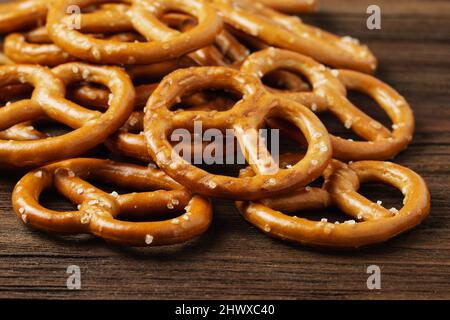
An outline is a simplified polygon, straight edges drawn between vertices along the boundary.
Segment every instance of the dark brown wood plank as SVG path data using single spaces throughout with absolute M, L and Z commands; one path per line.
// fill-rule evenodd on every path
M 20 175 L 2 174 L 0 180 L 0 298 L 161 299 L 241 298 L 250 299 L 315 299 L 320 298 L 355 299 L 450 299 L 450 209 L 448 189 L 450 182 L 450 2 L 445 0 L 399 0 L 395 1 L 337 0 L 322 0 L 321 11 L 317 15 L 306 17 L 306 20 L 338 34 L 356 36 L 370 46 L 380 59 L 380 71 L 376 74 L 403 94 L 414 108 L 417 120 L 417 132 L 410 148 L 394 160 L 421 173 L 428 183 L 432 196 L 432 215 L 418 228 L 383 245 L 356 252 L 337 252 L 321 251 L 288 244 L 268 238 L 242 220 L 231 202 L 215 200 L 215 219 L 212 228 L 202 237 L 185 245 L 167 248 L 147 249 L 127 249 L 110 246 L 90 237 L 54 237 L 25 228 L 11 211 L 10 192 Z M 369 4 L 379 4 L 383 12 L 383 30 L 371 32 L 365 28 L 366 9 Z M 80 266 L 82 271 L 82 291 L 69 291 L 66 287 L 66 267 L 72 264 Z M 373 264 L 380 265 L 382 273 L 382 290 L 369 291 L 366 286 L 366 267 Z M 366 190 L 369 196 L 387 201 L 398 201 L 392 193 Z

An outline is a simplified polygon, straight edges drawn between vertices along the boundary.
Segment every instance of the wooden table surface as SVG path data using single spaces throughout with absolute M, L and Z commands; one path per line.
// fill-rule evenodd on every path
M 204 236 L 187 244 L 168 248 L 128 249 L 111 246 L 90 237 L 55 237 L 28 229 L 17 219 L 11 208 L 11 191 L 19 175 L 2 173 L 0 180 L 0 298 L 121 299 L 230 299 L 234 298 L 257 299 L 434 299 L 450 299 L 450 212 L 449 195 L 450 177 L 450 0 L 322 0 L 321 12 L 305 20 L 338 34 L 354 36 L 369 44 L 379 59 L 380 67 L 377 76 L 393 86 L 408 99 L 415 111 L 417 128 L 413 144 L 394 161 L 418 171 L 427 180 L 432 196 L 431 216 L 418 228 L 383 245 L 355 252 L 341 252 L 319 251 L 270 239 L 242 220 L 231 202 L 215 200 L 215 219 L 212 227 Z M 400 195 L 389 188 L 374 185 L 363 188 L 364 194 L 375 200 L 380 199 L 389 204 L 401 203 Z M 382 30 L 369 31 L 366 27 L 366 7 L 371 4 L 379 4 L 382 10 Z M 82 290 L 72 292 L 66 288 L 66 270 L 69 265 L 79 265 L 82 275 Z M 369 291 L 366 285 L 368 266 L 376 264 L 381 268 L 381 290 Z M 47 201 L 58 209 L 67 205 L 51 198 Z M 383 120 L 383 113 L 371 110 L 372 114 Z M 342 128 L 332 125 L 332 132 L 342 132 Z M 319 218 L 327 214 L 319 212 Z

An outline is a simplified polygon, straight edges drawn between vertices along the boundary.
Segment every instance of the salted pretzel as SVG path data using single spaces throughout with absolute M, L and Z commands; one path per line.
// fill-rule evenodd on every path
M 256 0 L 262 3 L 267 6 L 280 11 L 288 13 L 303 13 L 312 12 L 316 10 L 318 2 L 317 0 Z
M 24 140 L 22 141 L 42 139 L 46 137 L 45 135 L 38 131 L 32 126 L 30 122 L 24 122 L 16 125 L 6 130 L 0 132 L 0 140 Z M 24 93 L 28 92 L 28 89 L 26 85 L 14 85 L 2 88 L 0 96 L 0 102 L 4 102 L 8 103 L 10 100 L 14 99 Z M 15 64 L 0 52 L 0 54 L 0 65 L 4 65 Z
M 359 44 L 354 40 L 348 37 L 341 38 L 320 29 L 304 24 L 299 18 L 282 14 L 263 5 L 249 0 L 212 0 L 215 6 L 223 17 L 226 23 L 255 37 L 261 39 L 268 44 L 274 46 L 302 53 L 328 65 L 335 67 L 353 69 L 369 73 L 373 73 L 377 66 L 376 59 L 367 47 Z
M 49 37 L 45 27 L 40 27 L 25 33 L 12 33 L 6 36 L 4 43 L 4 48 L 6 55 L 17 63 L 21 63 L 38 64 L 48 66 L 55 66 L 77 60 L 78 59 L 54 44 Z M 92 37 L 112 41 L 131 42 L 140 40 L 137 36 L 125 32 L 134 30 L 126 13 L 128 6 L 121 4 L 113 4 L 102 4 L 95 12 L 84 13 L 80 14 L 79 22 L 81 31 L 86 32 L 90 32 Z M 115 32 L 120 33 L 106 36 L 102 33 L 110 34 Z
M 79 60 L 79 59 L 69 54 L 54 44 L 52 42 L 48 37 L 45 26 L 26 33 L 13 33 L 8 35 L 4 41 L 4 49 L 7 56 L 16 63 L 38 64 L 51 67 L 70 62 Z M 132 33 L 121 33 L 107 36 L 99 35 L 95 35 L 95 37 L 112 41 L 131 42 L 138 41 L 139 35 Z
M 92 234 L 109 242 L 129 246 L 155 246 L 170 245 L 185 242 L 205 232 L 211 223 L 212 217 L 212 207 L 209 201 L 203 197 L 190 195 L 186 190 L 158 169 L 97 159 L 86 158 L 63 161 L 32 171 L 19 181 L 13 192 L 13 206 L 17 215 L 24 223 L 36 229 L 52 233 L 71 234 Z M 58 212 L 43 207 L 39 202 L 39 196 L 46 189 L 53 187 L 78 207 L 77 211 Z M 93 180 L 113 184 L 123 188 L 138 190 L 140 193 L 119 194 L 115 192 L 108 194 L 85 180 Z M 164 217 L 168 220 L 145 222 L 149 218 L 158 219 Z M 120 220 L 123 216 L 131 221 Z M 179 216 L 171 218 L 175 213 Z
M 171 72 L 180 68 L 184 68 L 196 65 L 189 57 L 184 57 L 180 59 L 175 59 L 149 65 L 143 65 L 129 66 L 125 69 L 132 80 L 143 81 L 150 81 L 154 83 L 138 85 L 135 87 L 136 93 L 135 106 L 141 109 L 144 107 L 158 82 L 165 76 Z M 85 83 L 68 88 L 67 96 L 73 101 L 81 105 L 87 106 L 103 110 L 109 107 L 110 92 L 108 89 L 96 87 L 89 84 Z M 25 84 L 18 84 L 3 87 L 0 93 L 0 102 L 7 102 L 15 99 L 20 96 L 30 94 L 33 90 L 32 86 Z
M 12 127 L 0 132 L 0 140 L 15 140 L 22 141 L 35 140 L 42 139 L 47 137 L 46 135 L 40 132 L 33 127 L 31 122 L 23 122 L 25 123 L 20 123 Z M 4 102 L 9 105 L 11 103 L 10 100 L 15 100 L 23 94 L 31 92 L 31 88 L 29 86 L 20 84 L 21 85 L 14 85 L 3 87 L 1 90 L 0 99 L 0 103 Z M 7 61 L 8 62 L 4 64 L 14 64 Z M 1 55 L 0 58 L 0 66 L 1 64 Z
M 312 85 L 312 92 L 280 92 L 275 94 L 300 102 L 316 112 L 332 112 L 345 126 L 367 141 L 356 141 L 345 139 L 331 135 L 334 157 L 343 160 L 386 160 L 392 158 L 405 149 L 410 142 L 414 131 L 414 117 L 411 109 L 406 100 L 392 88 L 371 76 L 353 71 L 345 70 L 330 70 L 308 57 L 289 51 L 271 48 L 254 54 L 243 64 L 242 71 L 262 77 L 268 72 L 279 69 L 289 70 L 304 75 Z M 359 91 L 372 97 L 388 115 L 393 123 L 391 131 L 356 107 L 346 98 L 346 89 Z M 303 138 L 293 127 L 278 119 L 269 119 L 269 124 L 282 129 L 290 138 L 301 142 Z
M 306 106 L 315 111 L 325 111 L 328 107 L 326 94 L 323 92 L 330 87 L 341 93 L 345 94 L 346 90 L 337 78 L 322 65 L 310 58 L 294 52 L 271 47 L 252 54 L 242 65 L 241 71 L 254 75 L 262 79 L 268 74 L 277 70 L 287 70 L 304 76 L 311 84 L 313 91 L 308 91 L 277 90 L 270 88 L 266 88 L 275 95 L 293 100 Z
M 17 124 L 46 117 L 65 125 L 75 130 L 63 135 L 30 141 L 12 141 L 0 140 L 0 164 L 5 166 L 22 167 L 37 166 L 50 161 L 78 156 L 100 144 L 125 123 L 133 109 L 135 95 L 133 86 L 127 74 L 120 69 L 112 67 L 100 67 L 79 63 L 72 63 L 59 66 L 51 71 L 43 67 L 24 65 L 0 66 L 0 87 L 18 83 L 28 83 L 34 87 L 32 98 L 14 102 L 0 108 L 0 131 L 10 128 Z M 76 81 L 90 81 L 102 84 L 111 90 L 110 106 L 105 113 L 89 110 L 65 99 L 66 86 Z
M 99 110 L 104 110 L 108 108 L 108 104 L 110 97 L 110 92 L 104 88 L 100 88 L 87 84 L 83 84 L 85 85 L 78 86 L 71 90 L 68 95 L 70 99 L 82 105 L 89 106 L 95 108 Z M 148 99 L 151 94 L 156 88 L 158 84 L 154 83 L 155 84 L 149 84 L 139 85 L 135 87 L 136 96 L 135 101 L 135 109 L 142 108 L 147 103 Z
M 275 87 L 282 88 L 292 91 L 305 91 L 309 89 L 308 84 L 304 82 L 301 78 L 294 74 L 288 71 L 284 70 L 275 70 L 275 71 L 268 73 L 265 77 L 267 81 Z M 239 60 L 235 60 L 231 65 L 239 69 L 245 61 L 252 53 L 266 49 L 271 47 L 264 42 L 245 33 L 227 26 L 227 30 L 234 40 L 246 49 L 246 55 Z
M 331 147 L 327 132 L 321 123 L 310 110 L 290 100 L 276 98 L 265 91 L 257 78 L 229 68 L 219 67 L 200 67 L 180 70 L 171 74 L 164 79 L 148 101 L 144 123 L 144 130 L 150 154 L 160 168 L 177 181 L 196 193 L 220 198 L 241 199 L 251 200 L 282 192 L 290 188 L 307 184 L 319 176 L 327 165 L 331 157 Z M 211 174 L 190 164 L 175 152 L 168 139 L 168 135 L 177 128 L 183 128 L 192 131 L 196 121 L 200 122 L 204 129 L 232 129 L 247 160 L 258 172 L 258 176 L 244 179 Z M 257 137 L 265 119 L 268 115 L 276 115 L 290 120 L 303 131 L 310 145 L 305 159 L 289 169 L 280 170 L 274 160 L 265 147 L 257 143 Z M 226 111 L 169 111 L 184 95 L 205 89 L 224 89 L 242 94 L 242 99 L 230 109 Z
M 66 16 L 65 11 L 68 5 L 77 5 L 82 8 L 101 2 L 92 0 L 63 0 L 52 3 L 47 18 L 47 29 L 50 37 L 54 43 L 69 53 L 84 60 L 113 64 L 148 64 L 178 57 L 204 47 L 210 45 L 222 28 L 222 22 L 210 4 L 203 0 L 167 0 L 145 1 L 130 0 L 124 2 L 132 4 L 129 10 L 130 20 L 136 30 L 146 37 L 149 42 L 126 43 L 92 38 L 76 30 L 72 29 L 64 22 Z M 187 32 L 183 33 L 169 28 L 157 18 L 168 10 L 180 10 L 196 17 L 199 22 L 197 26 Z
M 249 56 L 249 51 L 232 35 L 224 29 L 218 36 L 214 44 L 215 47 L 220 51 L 220 55 L 215 62 L 206 55 L 204 60 L 195 59 L 194 55 L 185 56 L 179 59 L 175 59 L 148 65 L 132 65 L 126 67 L 128 73 L 133 80 L 144 80 L 145 82 L 152 81 L 153 83 L 147 84 L 143 84 L 136 86 L 136 108 L 141 109 L 144 107 L 158 82 L 164 77 L 177 69 L 197 66 L 201 63 L 215 65 L 213 64 L 223 65 L 228 63 L 231 65 L 239 67 L 242 62 Z M 108 90 L 94 87 L 87 85 L 82 85 L 69 92 L 69 96 L 74 100 L 84 105 L 88 105 L 102 109 L 106 108 L 109 94 Z M 299 78 L 294 75 L 282 71 L 278 71 L 268 76 L 270 81 L 292 90 L 298 90 L 305 85 Z M 184 23 L 192 24 L 192 18 L 185 15 L 175 14 L 166 14 L 162 20 L 175 24 L 179 27 Z M 205 104 L 211 101 L 203 100 L 196 104 Z M 148 154 L 145 150 L 144 153 L 148 159 Z M 198 52 L 204 52 L 202 48 Z
M 39 131 L 34 128 L 31 122 L 25 122 L 16 125 L 10 128 L 0 132 L 0 140 L 7 140 L 26 141 L 44 139 L 48 137 L 47 135 Z
M 322 188 L 313 188 L 309 187 L 292 192 L 288 195 L 264 199 L 259 202 L 237 202 L 237 207 L 247 220 L 269 236 L 310 246 L 352 249 L 384 242 L 418 225 L 428 216 L 430 208 L 430 197 L 428 189 L 424 181 L 419 175 L 407 168 L 389 162 L 369 161 L 356 162 L 349 165 L 334 160 L 323 173 L 325 182 Z M 405 197 L 403 207 L 399 210 L 395 208 L 385 209 L 379 202 L 375 204 L 357 192 L 361 185 L 368 182 L 382 182 L 393 186 L 401 190 Z M 333 205 L 352 218 L 342 223 L 338 221 L 333 223 L 324 218 L 319 221 L 314 221 L 291 215 L 306 210 L 323 210 Z M 301 154 L 284 156 L 285 163 L 294 163 L 302 158 Z M 241 172 L 242 177 L 255 175 L 251 168 Z
M 147 162 L 151 162 L 153 161 L 149 154 L 146 141 L 144 135 L 144 111 L 135 111 L 128 120 L 126 124 L 106 141 L 105 144 L 108 148 L 114 154 Z M 189 97 L 181 101 L 182 106 L 192 111 L 203 111 L 224 110 L 235 103 L 219 96 L 213 97 L 203 93 L 199 93 Z M 202 147 L 203 151 L 210 144 L 203 142 Z M 157 89 L 157 84 L 153 89 L 153 91 Z M 216 141 L 212 143 L 221 143 Z
M 4 49 L 7 56 L 17 63 L 29 63 L 49 66 L 53 66 L 77 60 L 78 59 L 54 44 L 48 36 L 45 28 L 39 28 L 27 33 L 17 33 L 9 34 L 5 39 Z M 80 14 L 80 32 L 88 30 L 94 32 L 90 37 L 111 41 L 118 41 L 128 43 L 146 41 L 138 34 L 127 31 L 133 31 L 133 27 L 127 14 L 129 10 L 129 6 L 118 4 L 101 5 L 98 11 Z M 200 65 L 225 65 L 222 56 L 214 46 L 200 49 L 190 54 L 193 60 Z M 196 25 L 196 20 L 186 14 L 172 14 L 162 16 L 163 22 L 184 32 L 193 29 Z M 113 31 L 120 33 L 110 35 Z M 103 33 L 107 33 L 106 37 Z M 126 23 L 122 21 L 129 21 Z
M 134 81 L 148 83 L 136 85 L 135 89 L 136 93 L 135 106 L 136 109 L 141 110 L 146 104 L 148 99 L 155 89 L 161 79 L 171 72 L 181 68 L 185 68 L 197 65 L 193 60 L 186 56 L 179 59 L 173 59 L 158 63 L 147 65 L 143 65 L 127 66 L 126 70 L 131 79 Z M 110 93 L 107 89 L 95 87 L 89 84 L 83 84 L 71 89 L 68 94 L 71 99 L 83 105 L 86 105 L 101 109 L 106 109 L 108 106 L 109 97 Z
M 15 33 L 8 35 L 5 39 L 5 51 L 10 58 L 18 63 L 31 63 L 49 66 L 53 66 L 77 60 L 76 58 L 53 43 L 44 29 L 40 28 L 27 33 Z M 126 33 L 133 30 L 133 26 L 127 13 L 130 11 L 130 7 L 122 4 L 104 4 L 97 10 L 93 12 L 84 13 L 80 15 L 80 32 L 91 31 L 93 38 L 130 43 L 133 42 L 143 42 L 135 36 L 138 34 Z M 198 65 L 207 66 L 222 66 L 226 65 L 222 55 L 216 47 L 212 46 L 208 46 L 189 54 Z M 197 24 L 196 20 L 190 16 L 183 14 L 172 13 L 161 16 L 161 21 L 167 25 L 183 32 L 187 32 L 195 28 Z M 231 47 L 231 36 L 226 31 L 222 31 L 218 38 L 217 43 L 221 46 L 227 46 L 228 53 L 232 54 L 235 59 L 236 55 L 243 53 L 236 50 L 236 43 L 233 43 L 234 47 Z M 120 32 L 119 34 L 105 37 L 103 33 L 110 34 L 114 32 Z M 168 34 L 176 35 L 177 31 L 164 31 Z M 159 35 L 159 37 L 167 37 L 167 35 Z M 241 61 L 246 57 L 240 57 Z
M 51 67 L 77 60 L 77 59 L 61 49 L 57 46 L 51 43 L 32 43 L 27 40 L 27 34 L 18 33 L 14 33 L 7 36 L 4 41 L 4 49 L 7 56 L 16 63 L 20 63 L 37 64 Z
M 44 22 L 47 12 L 47 7 L 48 1 L 42 0 L 20 0 L 6 3 L 0 3 L 0 34 L 4 34 L 17 31 L 37 25 Z

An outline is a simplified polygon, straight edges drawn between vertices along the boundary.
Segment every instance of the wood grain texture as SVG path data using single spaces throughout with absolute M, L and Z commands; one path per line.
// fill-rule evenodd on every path
M 418 171 L 427 180 L 432 196 L 432 215 L 418 228 L 383 245 L 357 252 L 341 252 L 319 251 L 289 244 L 268 238 L 243 221 L 230 201 L 215 201 L 215 217 L 213 226 L 204 236 L 185 245 L 167 248 L 147 249 L 128 249 L 111 246 L 90 237 L 54 237 L 25 228 L 12 212 L 10 199 L 13 186 L 20 175 L 3 173 L 0 177 L 0 298 L 123 299 L 230 299 L 234 298 L 255 299 L 450 299 L 450 211 L 449 196 L 450 176 L 450 0 L 321 0 L 321 11 L 305 20 L 339 34 L 354 36 L 369 44 L 381 62 L 377 76 L 393 86 L 406 97 L 415 110 L 417 129 L 413 144 L 394 161 Z M 366 9 L 369 4 L 379 4 L 382 9 L 382 31 L 370 31 L 365 28 Z M 70 291 L 66 289 L 66 268 L 72 264 L 80 266 L 82 273 L 82 291 Z M 366 286 L 366 268 L 373 264 L 380 266 L 382 273 L 382 290 L 369 291 Z M 381 199 L 388 203 L 400 200 L 390 189 L 365 187 L 364 192 L 374 199 Z M 382 119 L 381 111 L 373 113 Z M 341 127 L 334 127 L 332 131 L 339 132 Z

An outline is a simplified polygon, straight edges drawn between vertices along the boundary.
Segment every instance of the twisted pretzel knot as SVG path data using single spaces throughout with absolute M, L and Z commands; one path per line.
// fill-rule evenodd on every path
M 282 96 L 299 102 L 318 112 L 332 112 L 345 126 L 367 141 L 353 141 L 331 135 L 334 157 L 343 160 L 384 160 L 392 158 L 407 147 L 411 140 L 414 130 L 414 117 L 411 109 L 405 99 L 393 89 L 384 83 L 368 75 L 348 70 L 330 70 L 309 58 L 293 52 L 276 49 L 268 49 L 254 54 L 248 58 L 242 67 L 242 71 L 261 77 L 268 72 L 279 69 L 287 69 L 304 75 L 310 82 L 313 89 L 312 92 L 276 93 Z M 354 90 L 367 94 L 375 100 L 388 115 L 393 123 L 392 132 L 352 104 L 347 98 L 347 89 Z M 303 139 L 296 129 L 276 119 L 269 119 L 269 124 L 282 129 L 291 138 L 298 141 Z
M 130 0 L 122 2 L 132 4 L 128 12 L 129 19 L 135 30 L 145 36 L 149 42 L 139 43 L 122 43 L 118 41 L 112 41 L 90 37 L 68 27 L 65 21 L 65 10 L 69 4 L 83 8 L 92 4 L 97 4 L 108 0 L 95 1 L 91 0 L 65 0 L 56 2 L 51 6 L 47 18 L 47 29 L 50 37 L 54 43 L 69 53 L 81 59 L 96 62 L 119 64 L 148 64 L 178 57 L 209 45 L 214 42 L 216 36 L 222 28 L 222 23 L 216 12 L 205 0 L 158 0 L 154 1 L 140 0 Z M 198 25 L 187 32 L 181 33 L 166 26 L 158 17 L 169 10 L 177 10 L 189 13 L 198 18 Z
M 105 143 L 109 150 L 115 154 L 132 158 L 147 162 L 152 162 L 153 160 L 149 154 L 146 141 L 144 135 L 144 111 L 135 111 L 124 126 L 114 135 L 108 139 Z M 182 101 L 183 106 L 187 106 L 189 110 L 204 111 L 222 110 L 234 102 L 228 101 L 222 97 L 211 98 L 207 94 L 199 93 L 188 97 Z M 202 150 L 204 150 L 210 145 L 216 143 L 216 147 L 220 147 L 219 142 L 215 141 L 211 143 L 202 142 Z M 189 146 L 191 149 L 191 157 L 195 154 L 192 149 L 192 145 L 186 144 L 186 150 Z M 155 85 L 153 92 L 157 87 Z M 190 141 L 193 141 L 192 136 Z
M 126 71 L 133 81 L 139 81 L 143 79 L 147 81 L 158 81 L 168 74 L 180 68 L 184 68 L 196 65 L 190 58 L 184 57 L 179 59 L 168 60 L 164 62 L 149 65 L 131 66 L 126 67 Z M 69 88 L 67 93 L 70 99 L 82 105 L 86 105 L 103 110 L 109 107 L 110 90 L 93 86 L 89 84 L 81 84 Z M 18 96 L 29 94 L 32 90 L 32 86 L 21 84 L 7 86 L 2 89 L 0 93 L 0 101 L 5 102 L 16 99 Z M 142 108 L 147 102 L 149 97 L 154 90 L 155 83 L 150 84 L 136 85 L 135 89 L 136 93 L 136 98 L 135 102 L 136 108 Z
M 200 65 L 204 66 L 216 64 L 206 55 L 206 59 L 202 61 L 193 56 L 192 58 L 185 56 L 183 58 L 170 60 L 163 62 L 149 65 L 127 66 L 127 72 L 133 80 L 142 79 L 155 81 L 155 83 L 136 86 L 136 108 L 144 107 L 155 88 L 156 82 L 177 69 Z M 221 57 L 218 65 L 223 65 L 228 63 L 231 65 L 239 65 L 248 57 L 249 53 L 248 49 L 243 45 L 231 34 L 224 30 L 218 36 L 215 42 L 215 47 L 219 48 Z M 85 85 L 77 88 L 70 93 L 70 97 L 84 105 L 89 105 L 103 109 L 107 107 L 107 104 L 109 92 L 106 90 Z M 270 80 L 276 83 L 280 82 L 289 89 L 298 90 L 305 84 L 295 75 L 283 73 L 282 71 L 270 75 Z M 179 23 L 192 23 L 192 18 L 184 15 L 176 14 L 166 14 L 163 19 L 165 21 L 170 20 Z M 145 143 L 142 143 L 142 149 L 145 149 Z M 207 104 L 204 100 L 199 104 Z M 149 153 L 145 150 L 146 158 Z M 204 48 L 198 51 L 204 52 Z M 213 54 L 216 50 L 212 50 Z
M 0 34 L 4 34 L 13 32 L 39 24 L 44 22 L 47 12 L 47 1 L 43 0 L 22 0 L 20 1 L 15 1 L 12 3 L 6 3 L 0 4 Z
M 336 248 L 355 248 L 383 242 L 418 225 L 428 216 L 430 208 L 430 196 L 426 184 L 420 176 L 406 168 L 389 162 L 371 161 L 362 161 L 346 165 L 334 160 L 324 173 L 325 182 L 322 188 L 310 188 L 298 190 L 293 194 L 281 197 L 264 199 L 259 202 L 236 202 L 237 206 L 245 219 L 270 236 L 307 245 Z M 398 210 L 394 208 L 387 210 L 380 205 L 372 202 L 357 192 L 361 184 L 373 181 L 387 183 L 401 190 L 405 197 L 403 209 Z M 292 213 L 304 210 L 319 210 L 327 208 L 333 204 L 355 220 L 349 220 L 344 223 L 332 223 L 323 218 L 320 222 L 292 216 L 281 212 Z M 287 163 L 295 163 L 303 155 L 285 155 L 283 160 Z M 242 176 L 250 176 L 254 174 L 251 169 L 242 172 Z
M 20 180 L 13 193 L 13 205 L 16 213 L 23 222 L 42 231 L 70 234 L 90 233 L 107 241 L 127 246 L 160 246 L 181 243 L 200 235 L 208 229 L 212 219 L 212 208 L 209 201 L 199 196 L 192 196 L 181 186 L 157 169 L 96 159 L 73 159 L 53 164 L 33 171 Z M 75 204 L 79 204 L 78 211 L 68 212 L 59 212 L 46 209 L 39 204 L 39 196 L 46 189 L 53 186 Z M 143 192 L 127 194 L 107 193 L 85 181 L 85 179 L 92 179 L 115 184 L 124 188 L 132 188 Z M 142 220 L 167 216 L 184 210 L 185 213 L 176 218 L 163 221 L 147 222 L 120 221 L 119 216 Z
M 261 4 L 254 4 L 254 2 L 247 0 L 212 0 L 215 6 L 221 13 L 226 23 L 253 36 L 261 39 L 268 44 L 274 46 L 298 52 L 309 56 L 320 62 L 336 67 L 353 69 L 369 73 L 373 72 L 376 69 L 377 63 L 376 59 L 366 46 L 361 45 L 355 41 L 349 38 L 341 38 L 319 29 L 304 24 L 299 18 L 285 15 L 271 9 Z
M 0 140 L 0 164 L 22 167 L 37 166 L 50 161 L 78 156 L 100 144 L 125 123 L 133 110 L 134 98 L 134 88 L 127 74 L 120 69 L 112 67 L 100 67 L 77 63 L 72 63 L 59 66 L 52 71 L 38 66 L 18 65 L 0 67 L 0 87 L 18 83 L 28 83 L 34 86 L 33 94 L 31 99 L 14 102 L 0 109 L 0 130 L 5 130 L 21 123 L 35 120 L 42 117 L 47 117 L 74 129 L 65 135 L 30 141 L 10 141 Z M 65 99 L 66 86 L 70 83 L 84 80 L 99 83 L 108 87 L 111 91 L 110 108 L 103 114 L 99 112 L 86 109 Z
M 331 158 L 331 148 L 327 132 L 323 126 L 313 113 L 303 106 L 287 99 L 278 99 L 266 92 L 257 78 L 228 68 L 220 67 L 200 67 L 176 71 L 165 78 L 149 100 L 144 121 L 144 130 L 150 154 L 160 167 L 177 181 L 199 194 L 224 198 L 252 200 L 284 191 L 288 188 L 307 184 L 321 174 Z M 200 122 L 205 129 L 232 129 L 248 162 L 253 166 L 258 173 L 255 177 L 242 179 L 211 174 L 186 162 L 174 151 L 167 138 L 174 129 L 181 128 L 192 130 L 196 121 Z M 266 117 L 276 115 L 290 120 L 304 133 L 309 143 L 308 152 L 304 159 L 290 169 L 280 169 L 265 147 L 255 142 Z M 229 110 L 220 112 L 214 111 L 185 111 L 171 112 L 170 109 L 182 96 L 206 88 L 223 88 L 241 93 L 243 98 Z

